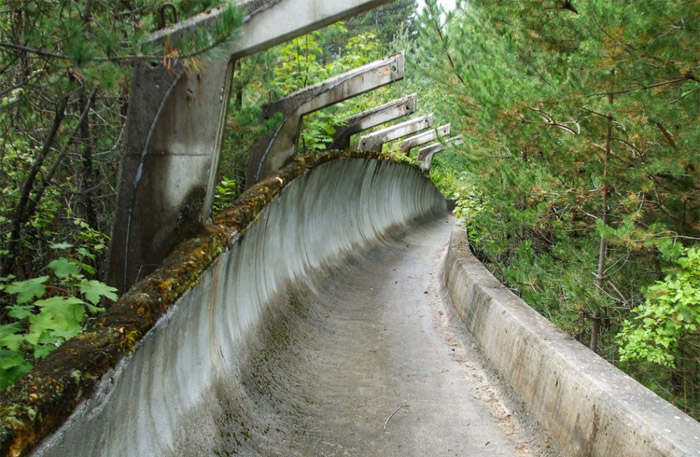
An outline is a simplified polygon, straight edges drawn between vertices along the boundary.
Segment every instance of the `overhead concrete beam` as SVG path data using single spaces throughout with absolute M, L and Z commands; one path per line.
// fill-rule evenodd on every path
M 445 124 L 445 125 L 437 127 L 437 129 L 421 133 L 403 140 L 399 145 L 400 151 L 408 155 L 411 149 L 431 142 L 441 137 L 450 136 L 451 124 Z
M 155 268 L 173 246 L 193 233 L 193 227 L 210 215 L 215 179 L 231 87 L 232 61 L 340 20 L 386 3 L 389 0 L 330 0 L 309 2 L 305 0 L 237 0 L 237 4 L 246 10 L 246 14 L 239 39 L 221 49 L 216 60 L 204 60 L 202 72 L 184 71 L 178 64 L 165 66 L 162 62 L 139 62 L 136 66 L 129 99 L 123 157 L 121 162 L 117 204 L 106 281 L 122 292 Z M 224 13 L 223 5 L 155 33 L 146 41 L 157 42 L 208 27 Z
M 220 47 L 218 54 L 225 60 L 238 59 L 253 54 L 317 29 L 377 7 L 390 2 L 392 0 L 329 0 L 319 1 L 297 0 L 236 0 L 232 2 L 245 10 L 243 30 L 236 40 Z M 193 17 L 153 33 L 146 41 L 157 41 L 187 33 L 194 33 L 197 29 L 210 27 L 213 22 L 221 18 L 230 2 L 225 3 Z
M 432 113 L 415 118 L 371 133 L 360 138 L 358 148 L 360 149 L 381 152 L 383 144 L 393 140 L 401 138 L 426 129 L 432 126 L 434 121 L 434 115 Z
M 370 63 L 317 84 L 300 90 L 263 107 L 263 118 L 268 119 L 280 112 L 282 116 L 282 122 L 273 133 L 263 136 L 251 149 L 245 186 L 249 187 L 273 173 L 280 168 L 295 154 L 300 132 L 302 119 L 305 115 L 401 79 L 404 74 L 404 55 L 401 53 Z
M 417 95 L 415 93 L 387 103 L 347 118 L 343 121 L 343 125 L 337 129 L 333 142 L 330 144 L 329 149 L 343 149 L 349 147 L 351 136 L 362 131 L 372 128 L 415 112 L 417 104 Z
M 449 139 L 441 143 L 437 143 L 420 149 L 417 156 L 420 168 L 424 171 L 430 171 L 431 166 L 434 155 L 444 150 L 447 146 L 463 144 L 463 137 L 460 135 Z

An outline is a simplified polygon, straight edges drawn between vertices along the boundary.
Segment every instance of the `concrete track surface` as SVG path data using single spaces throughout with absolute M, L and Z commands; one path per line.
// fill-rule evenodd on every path
M 91 431 L 75 426 L 49 440 L 35 455 L 77 455 L 95 451 L 102 455 L 245 456 L 534 456 L 557 455 L 534 425 L 511 407 L 493 374 L 482 366 L 478 352 L 445 298 L 441 270 L 454 219 L 444 215 L 392 233 L 370 247 L 354 253 L 323 273 L 297 281 L 267 316 L 259 337 L 249 345 L 236 373 L 216 382 L 204 396 L 210 398 L 192 412 L 178 411 L 183 399 L 174 397 L 155 408 L 139 397 L 125 407 L 121 417 L 112 411 L 109 422 L 94 421 L 90 405 L 78 413 L 78 424 L 87 418 Z M 147 433 L 129 432 L 128 438 L 114 430 L 118 424 L 151 423 Z M 162 442 L 158 433 L 172 416 L 178 424 L 175 436 Z M 109 393 L 98 402 L 106 402 L 124 395 Z M 155 373 L 153 384 L 168 384 Z M 90 434 L 102 435 L 96 443 L 87 438 Z M 188 390 L 178 385 L 171 393 Z M 141 381 L 140 389 L 153 389 Z
M 552 455 L 546 440 L 511 407 L 481 362 L 473 343 L 444 297 L 442 269 L 455 219 L 446 216 L 444 199 L 416 168 L 378 160 L 350 159 L 325 163 L 289 183 L 227 251 L 223 252 L 138 345 L 138 349 L 102 379 L 98 392 L 80 407 L 62 429 L 45 440 L 32 455 L 58 457 L 231 456 L 319 457 L 324 456 L 505 456 Z
M 295 314 L 277 318 L 285 323 L 285 332 L 252 363 L 254 367 L 242 381 L 245 418 L 234 414 L 222 420 L 222 431 L 230 440 L 215 451 L 217 455 L 310 456 L 510 456 L 550 455 L 543 438 L 529 435 L 500 397 L 498 389 L 487 382 L 488 375 L 469 339 L 452 316 L 451 307 L 445 300 L 441 283 L 441 268 L 454 219 L 443 217 L 382 242 L 373 250 L 356 255 L 311 282 L 297 286 L 289 298 Z

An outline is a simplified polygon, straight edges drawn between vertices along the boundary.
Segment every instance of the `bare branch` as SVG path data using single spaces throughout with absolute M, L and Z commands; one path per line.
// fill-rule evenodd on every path
M 612 95 L 623 94 L 641 90 L 647 90 L 655 88 L 679 83 L 683 83 L 687 81 L 694 81 L 698 82 L 698 78 L 691 73 L 687 73 L 681 77 L 675 78 L 671 80 L 664 81 L 647 85 L 640 83 L 636 83 L 639 87 L 628 88 L 616 91 L 611 91 L 592 94 L 585 96 L 587 97 L 610 96 Z

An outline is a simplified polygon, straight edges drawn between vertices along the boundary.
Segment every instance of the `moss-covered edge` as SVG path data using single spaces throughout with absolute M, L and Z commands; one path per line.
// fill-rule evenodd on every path
M 243 233 L 268 203 L 290 182 L 307 171 L 328 161 L 352 158 L 371 159 L 394 162 L 392 158 L 369 151 L 343 150 L 321 155 L 297 157 L 273 176 L 258 183 L 242 194 L 233 207 L 224 211 L 202 229 L 200 235 L 181 244 L 171 253 L 156 271 L 130 289 L 117 303 L 88 326 L 82 333 L 63 344 L 14 385 L 0 394 L 0 456 L 26 456 L 38 442 L 61 426 L 79 404 L 93 393 L 100 379 L 124 357 L 132 353 L 145 335 L 184 292 L 194 285 L 212 262 L 233 240 L 236 233 Z

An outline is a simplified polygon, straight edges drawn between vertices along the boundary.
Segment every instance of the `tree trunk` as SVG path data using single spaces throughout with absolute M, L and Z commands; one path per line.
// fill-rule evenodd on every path
M 31 215 L 31 211 L 28 211 L 30 204 L 30 196 L 40 170 L 48 155 L 53 145 L 56 136 L 65 116 L 65 111 L 69 97 L 64 97 L 57 105 L 52 126 L 44 141 L 41 151 L 37 154 L 27 177 L 24 182 L 20 193 L 20 197 L 13 211 L 10 224 L 11 228 L 8 244 L 8 252 L 2 264 L 0 276 L 8 276 L 14 269 L 17 256 L 19 252 L 20 243 L 23 227 Z
M 605 148 L 603 162 L 602 197 L 602 214 L 601 219 L 604 226 L 608 226 L 609 216 L 609 209 L 608 204 L 610 188 L 607 181 L 608 175 L 608 165 L 611 147 L 613 119 L 612 114 L 607 114 L 607 130 Z M 607 252 L 607 240 L 602 234 L 599 245 L 599 252 L 597 269 L 595 279 L 595 285 L 598 291 L 603 289 L 603 281 L 605 273 L 605 264 Z M 592 324 L 591 337 L 589 346 L 591 350 L 596 351 L 597 349 L 601 325 L 601 311 L 598 307 L 594 312 L 592 316 Z M 613 102 L 614 78 L 609 98 L 608 99 L 612 109 Z M 610 71 L 611 79 L 615 76 L 615 70 Z
M 83 216 L 91 228 L 98 229 L 98 224 L 94 201 L 95 199 L 94 192 L 95 184 L 93 162 L 94 142 L 90 131 L 89 112 L 89 107 L 92 105 L 93 101 L 89 99 L 84 89 L 81 87 L 79 101 L 80 113 L 87 112 L 79 127 L 79 133 L 81 144 L 81 178 L 80 187 L 83 212 Z

